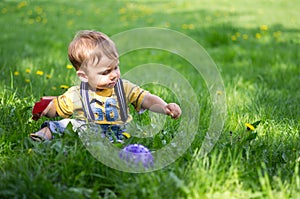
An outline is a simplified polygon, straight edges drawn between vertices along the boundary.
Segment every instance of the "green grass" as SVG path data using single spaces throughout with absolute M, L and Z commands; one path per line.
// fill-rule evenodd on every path
M 24 3 L 20 1 L 0 1 L 1 46 L 0 51 L 0 97 L 0 198 L 241 198 L 300 198 L 300 189 L 299 159 L 300 153 L 300 86 L 300 29 L 299 12 L 300 2 L 296 0 L 284 1 L 279 0 L 229 1 L 225 0 L 213 1 L 93 1 L 28 1 Z M 71 132 L 56 140 L 39 144 L 32 142 L 27 135 L 36 130 L 45 119 L 35 122 L 30 119 L 32 106 L 43 95 L 58 95 L 64 92 L 60 85 L 72 86 L 76 78 L 73 69 L 68 69 L 67 48 L 68 44 L 76 32 L 81 29 L 95 29 L 104 32 L 110 36 L 129 29 L 149 26 L 168 28 L 182 32 L 201 44 L 217 64 L 225 84 L 228 114 L 222 134 L 213 151 L 200 159 L 199 150 L 210 120 L 210 107 L 209 94 L 203 82 L 198 79 L 192 66 L 181 58 L 168 52 L 153 50 L 134 51 L 121 58 L 121 72 L 123 73 L 138 65 L 150 62 L 155 62 L 171 66 L 187 78 L 196 92 L 201 107 L 199 129 L 196 137 L 191 146 L 181 158 L 166 168 L 153 172 L 141 174 L 126 173 L 109 168 L 97 160 L 88 152 L 77 135 Z M 152 139 L 144 140 L 152 149 L 163 147 L 163 140 L 169 141 L 173 138 L 171 134 L 159 134 Z M 245 123 L 250 123 L 262 120 L 256 130 L 257 137 L 245 141 L 247 134 Z M 170 121 L 164 128 L 169 132 L 176 130 L 176 123 Z M 152 89 L 158 94 L 165 94 L 164 89 Z M 174 100 L 174 95 L 164 96 L 168 100 Z M 138 118 L 143 122 L 147 122 L 147 118 Z M 42 71 L 43 75 L 37 75 L 36 71 Z M 234 142 L 231 144 L 230 130 Z

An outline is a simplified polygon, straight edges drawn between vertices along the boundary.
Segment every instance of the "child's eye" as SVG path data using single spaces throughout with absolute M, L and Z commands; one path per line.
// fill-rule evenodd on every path
M 106 75 L 110 73 L 110 70 L 106 70 L 108 71 L 104 71 L 102 74 L 102 75 Z

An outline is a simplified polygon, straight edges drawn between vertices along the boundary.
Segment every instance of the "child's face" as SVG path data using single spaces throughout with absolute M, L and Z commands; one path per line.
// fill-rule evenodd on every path
M 84 75 L 92 89 L 109 89 L 114 87 L 120 77 L 119 63 L 119 59 L 114 60 L 110 59 L 105 56 L 104 55 L 98 65 L 93 67 L 93 66 L 87 68 Z

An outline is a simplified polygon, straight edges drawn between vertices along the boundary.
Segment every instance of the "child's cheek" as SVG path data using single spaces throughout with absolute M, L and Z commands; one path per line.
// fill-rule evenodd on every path
M 101 82 L 105 81 L 105 79 L 104 81 L 105 77 L 101 75 L 100 74 L 97 78 L 97 83 L 101 83 Z

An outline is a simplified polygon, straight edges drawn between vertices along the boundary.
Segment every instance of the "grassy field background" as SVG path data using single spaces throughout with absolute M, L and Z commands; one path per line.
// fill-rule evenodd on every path
M 0 198 L 241 198 L 300 198 L 300 175 L 299 171 L 300 153 L 300 27 L 299 1 L 265 0 L 243 1 L 239 0 L 158 1 L 0 1 L 0 21 L 1 27 L 0 44 L 0 83 L 0 173 Z M 185 34 L 200 43 L 216 63 L 224 81 L 226 91 L 228 114 L 223 132 L 213 151 L 204 158 L 199 158 L 199 149 L 210 119 L 210 105 L 208 93 L 204 84 L 195 77 L 193 68 L 184 60 L 167 52 L 156 50 L 144 50 L 133 52 L 121 58 L 121 72 L 123 73 L 138 65 L 150 62 L 165 64 L 171 66 L 187 78 L 198 95 L 201 112 L 199 131 L 191 147 L 181 158 L 168 167 L 158 171 L 142 174 L 125 173 L 109 168 L 92 157 L 75 133 L 67 133 L 61 138 L 51 142 L 35 143 L 28 138 L 28 134 L 37 130 L 45 119 L 35 122 L 31 120 L 31 108 L 40 97 L 46 95 L 59 95 L 75 81 L 74 69 L 70 68 L 67 56 L 67 46 L 77 31 L 83 29 L 94 29 L 104 32 L 110 36 L 129 29 L 148 27 L 170 28 Z M 250 138 L 244 124 L 261 121 L 255 130 L 256 136 Z M 154 143 L 160 146 L 164 138 L 159 136 Z

